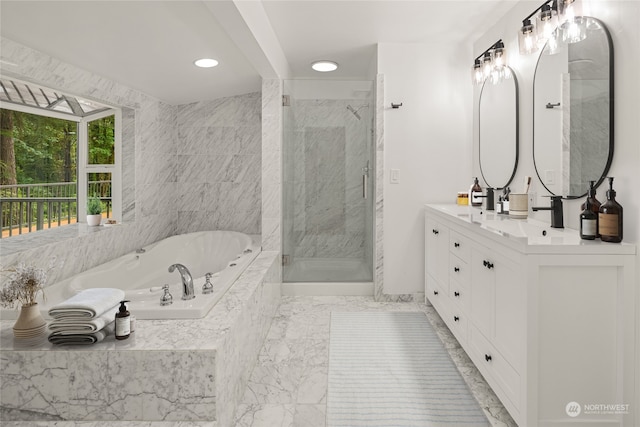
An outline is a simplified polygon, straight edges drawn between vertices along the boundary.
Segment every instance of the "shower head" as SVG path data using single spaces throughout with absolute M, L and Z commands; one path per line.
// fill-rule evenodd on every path
M 361 118 L 361 117 L 358 112 L 358 111 L 354 109 L 351 105 L 347 105 L 346 109 L 347 108 L 359 121 Z

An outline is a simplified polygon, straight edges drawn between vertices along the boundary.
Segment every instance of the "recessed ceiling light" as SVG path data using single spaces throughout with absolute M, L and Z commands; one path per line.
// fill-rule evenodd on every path
M 332 61 L 324 60 L 319 60 L 321 61 L 316 61 L 312 63 L 311 67 L 316 71 L 323 72 L 328 72 L 336 70 L 338 68 L 338 64 L 336 62 Z
M 214 67 L 218 65 L 218 61 L 214 59 L 206 58 L 202 58 L 204 59 L 199 59 L 194 62 L 195 65 L 202 68 L 209 68 Z

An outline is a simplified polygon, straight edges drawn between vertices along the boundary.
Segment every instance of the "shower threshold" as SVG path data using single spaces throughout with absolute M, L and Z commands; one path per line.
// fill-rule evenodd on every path
M 372 276 L 371 267 L 362 258 L 295 258 L 291 264 L 284 267 L 284 276 L 283 278 L 285 282 L 367 282 L 372 281 Z

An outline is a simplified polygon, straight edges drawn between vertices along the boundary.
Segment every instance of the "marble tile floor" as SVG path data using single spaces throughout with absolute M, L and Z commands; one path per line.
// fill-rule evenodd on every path
M 517 426 L 511 417 L 433 308 L 423 303 L 407 303 L 375 302 L 372 297 L 283 297 L 247 386 L 243 399 L 237 409 L 235 427 L 325 427 L 330 316 L 331 311 L 424 311 L 492 425 L 503 427 Z

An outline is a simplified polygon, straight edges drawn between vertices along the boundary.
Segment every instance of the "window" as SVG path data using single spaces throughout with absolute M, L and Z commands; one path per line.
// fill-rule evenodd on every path
M 121 212 L 120 181 L 121 146 L 120 139 L 121 114 L 120 110 L 54 92 L 31 84 L 4 79 L 0 79 L 1 148 L 0 153 L 0 220 L 3 238 L 48 228 L 59 227 L 85 220 L 87 196 L 97 195 L 103 203 L 103 217 L 119 220 Z

